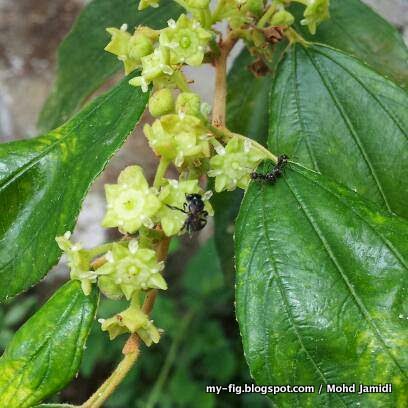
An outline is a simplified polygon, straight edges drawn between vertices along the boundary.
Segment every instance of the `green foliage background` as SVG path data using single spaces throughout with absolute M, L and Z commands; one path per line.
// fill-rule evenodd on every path
M 110 408 L 152 407 L 154 402 L 161 407 L 210 407 L 252 406 L 261 408 L 272 406 L 271 400 L 261 395 L 251 394 L 238 395 L 223 393 L 217 396 L 205 393 L 205 385 L 233 383 L 237 384 L 252 383 L 242 351 L 241 341 L 233 309 L 233 278 L 225 279 L 212 237 L 200 248 L 196 249 L 192 257 L 179 241 L 173 244 L 166 274 L 170 287 L 165 296 L 159 296 L 152 315 L 158 327 L 166 328 L 164 337 L 158 345 L 150 349 L 142 348 L 142 358 L 105 405 Z M 78 377 L 61 393 L 49 399 L 49 403 L 62 403 L 67 400 L 79 403 L 95 389 L 100 381 L 106 378 L 120 359 L 125 338 L 111 342 L 106 334 L 101 332 L 99 323 L 95 321 L 88 339 Z M 39 307 L 34 289 L 30 295 L 21 295 L 9 303 L 0 307 L 1 324 L 0 335 L 2 353 L 16 329 Z M 127 304 L 102 298 L 98 310 L 98 318 L 110 316 L 122 309 Z M 191 256 L 183 271 L 180 266 L 186 258 Z

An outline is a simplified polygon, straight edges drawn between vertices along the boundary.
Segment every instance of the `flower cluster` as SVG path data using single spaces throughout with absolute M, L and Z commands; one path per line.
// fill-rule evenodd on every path
M 113 36 L 110 42 L 104 49 L 114 54 L 124 63 L 126 75 L 139 67 L 141 71 L 141 75 L 130 80 L 130 85 L 141 87 L 144 92 L 148 92 L 148 88 L 151 83 L 159 87 L 164 82 L 167 86 L 171 84 L 176 85 L 184 79 L 180 70 L 183 65 L 198 66 L 202 63 L 209 42 L 213 37 L 213 32 L 203 28 L 199 21 L 182 14 L 177 21 L 169 20 L 167 28 L 157 31 L 142 27 L 137 28 L 132 36 L 128 31 L 126 25 L 119 30 L 115 28 L 106 29 Z M 140 6 L 144 7 L 157 5 L 157 2 L 141 2 Z
M 127 299 L 129 307 L 106 320 L 101 319 L 102 330 L 107 331 L 112 339 L 123 333 L 136 333 L 148 346 L 159 341 L 160 331 L 142 310 L 141 299 L 147 290 L 167 290 L 167 284 L 161 273 L 165 265 L 157 256 L 159 243 L 183 232 L 204 228 L 207 220 L 201 218 L 191 219 L 194 215 L 188 200 L 194 197 L 198 200 L 193 210 L 205 217 L 214 215 L 209 201 L 212 192 L 203 190 L 202 182 L 207 176 L 215 178 L 214 187 L 216 192 L 231 191 L 237 188 L 246 189 L 250 181 L 250 175 L 262 161 L 271 157 L 267 150 L 250 139 L 232 132 L 218 124 L 213 126 L 208 117 L 211 109 L 191 88 L 182 71 L 184 65 L 196 67 L 207 61 L 216 61 L 222 50 L 222 41 L 216 41 L 219 33 L 211 27 L 221 19 L 228 22 L 233 41 L 242 38 L 251 51 L 261 62 L 265 62 L 275 43 L 285 35 L 292 41 L 300 37 L 291 27 L 296 18 L 287 10 L 291 0 L 220 0 L 214 9 L 210 10 L 210 0 L 176 0 L 188 13 L 181 14 L 177 20 L 169 20 L 167 26 L 160 30 L 140 26 L 130 33 L 126 24 L 119 28 L 107 28 L 111 38 L 105 49 L 123 62 L 126 75 L 138 69 L 141 74 L 129 80 L 131 85 L 139 87 L 145 92 L 151 91 L 148 108 L 153 120 L 151 124 L 145 124 L 143 131 L 151 148 L 160 160 L 153 186 L 147 181 L 141 167 L 135 165 L 125 168 L 120 174 L 116 183 L 105 185 L 107 209 L 102 225 L 107 228 L 116 228 L 124 235 L 122 240 L 91 249 L 83 249 L 80 244 L 71 242 L 69 233 L 56 238 L 58 245 L 66 254 L 71 271 L 71 279 L 79 280 L 84 294 L 89 294 L 94 284 L 109 299 Z M 328 18 L 329 0 L 293 0 L 305 6 L 303 23 L 313 34 L 318 24 Z M 160 0 L 140 0 L 139 10 L 149 7 L 159 7 Z M 171 164 L 178 173 L 178 178 L 166 179 L 167 169 Z
M 149 248 L 140 247 L 137 240 L 123 241 L 118 243 L 108 244 L 89 250 L 82 249 L 81 245 L 70 241 L 70 232 L 56 238 L 58 245 L 65 253 L 68 258 L 68 263 L 71 269 L 71 279 L 80 281 L 83 291 L 87 295 L 91 292 L 92 283 L 96 283 L 100 291 L 109 298 L 114 299 L 125 298 L 132 301 L 131 307 L 113 318 L 105 321 L 101 328 L 108 331 L 111 339 L 124 332 L 137 333 L 149 346 L 152 342 L 156 343 L 159 339 L 158 331 L 148 319 L 146 315 L 137 306 L 140 293 L 150 289 L 167 289 L 167 285 L 161 273 L 164 266 L 163 262 L 159 262 L 155 251 Z M 102 266 L 95 268 L 92 261 L 100 254 L 105 254 Z M 117 318 L 120 314 L 123 318 Z
M 143 226 L 150 228 L 160 225 L 165 235 L 169 237 L 179 234 L 182 230 L 188 214 L 175 210 L 174 208 L 182 209 L 186 199 L 186 195 L 194 193 L 203 194 L 197 179 L 185 180 L 163 179 L 160 188 L 149 187 L 148 183 L 143 174 L 141 167 L 137 166 L 130 166 L 121 172 L 118 179 L 118 184 L 105 185 L 107 201 L 107 212 L 102 224 L 105 227 L 116 227 L 123 233 L 129 233 L 133 234 L 140 231 Z M 205 208 L 212 214 L 212 207 L 204 195 Z M 119 254 L 113 258 L 118 259 Z

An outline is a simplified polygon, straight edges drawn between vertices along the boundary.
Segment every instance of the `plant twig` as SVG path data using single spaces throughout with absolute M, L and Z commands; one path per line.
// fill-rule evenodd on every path
M 122 360 L 110 376 L 86 402 L 80 406 L 82 408 L 100 408 L 126 376 L 137 360 L 140 354 L 140 338 L 136 333 L 132 333 L 129 337 L 123 348 L 122 352 L 124 356 Z M 150 314 L 154 304 L 157 294 L 157 290 L 150 290 L 146 296 L 142 307 L 143 313 Z M 159 244 L 157 250 L 157 256 L 160 261 L 164 260 L 167 256 L 170 238 L 164 238 Z
M 237 34 L 232 30 L 224 40 L 220 40 L 220 55 L 214 60 L 214 64 L 216 72 L 215 87 L 213 105 L 212 124 L 216 127 L 221 127 L 225 126 L 226 112 L 227 81 L 227 59 L 230 52 L 238 40 Z

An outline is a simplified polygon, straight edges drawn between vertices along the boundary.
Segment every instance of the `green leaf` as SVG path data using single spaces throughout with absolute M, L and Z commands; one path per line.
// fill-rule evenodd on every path
M 271 91 L 269 148 L 276 154 L 286 153 L 289 157 L 334 179 L 382 206 L 402 216 L 408 217 L 408 190 L 405 185 L 408 175 L 408 117 L 406 113 L 408 106 L 408 94 L 392 82 L 368 68 L 357 60 L 331 48 L 319 44 L 306 48 L 295 46 L 287 56 L 280 67 Z
M 90 296 L 85 296 L 82 291 L 79 282 L 71 281 L 62 286 L 35 315 L 30 318 L 16 333 L 0 360 L 0 406 L 11 408 L 21 408 L 33 406 L 49 396 L 60 390 L 74 377 L 78 370 L 85 343 L 96 312 L 98 297 L 95 290 Z
M 246 135 L 261 143 L 265 143 L 268 131 L 268 103 L 269 85 L 272 79 L 272 73 L 262 77 L 255 77 L 248 67 L 254 59 L 245 48 L 235 60 L 233 65 L 228 75 L 227 115 L 227 122 L 228 126 L 232 131 Z
M 52 90 L 40 116 L 38 126 L 43 131 L 47 131 L 60 125 L 70 118 L 88 96 L 123 66 L 122 62 L 104 50 L 110 38 L 105 29 L 109 27 L 119 27 L 124 23 L 128 24 L 130 32 L 139 25 L 146 25 L 153 28 L 161 28 L 166 25 L 167 20 L 178 15 L 181 9 L 172 1 L 165 2 L 157 9 L 149 8 L 141 12 L 137 10 L 139 1 L 135 0 L 93 0 L 85 8 L 76 21 L 71 31 L 59 47 L 58 52 L 56 79 Z
M 381 209 L 345 187 L 319 174 L 295 164 L 286 167 L 284 177 L 274 185 L 252 183 L 245 196 L 237 222 L 236 240 L 237 268 L 236 310 L 246 356 L 252 375 L 259 384 L 314 384 L 317 388 L 314 394 L 281 394 L 275 396 L 278 406 L 287 407 L 299 406 L 402 407 L 407 405 L 407 395 L 404 391 L 408 366 L 408 304 L 407 300 L 408 222 Z M 393 383 L 392 393 L 366 394 L 317 394 L 319 384 L 361 384 Z
M 33 139 L 8 143 L 0 146 L 0 301 L 14 295 L 38 282 L 56 262 L 60 253 L 55 241 L 56 236 L 73 229 L 83 199 L 90 185 L 105 166 L 108 160 L 121 145 L 137 123 L 147 104 L 148 94 L 128 85 L 129 78 L 125 78 L 120 84 L 111 91 L 97 99 L 69 122 L 44 136 Z
M 299 25 L 297 28 L 307 40 L 327 44 L 354 56 L 367 63 L 381 74 L 389 76 L 405 88 L 408 86 L 408 72 L 407 68 L 408 54 L 408 49 L 397 29 L 359 0 L 330 0 L 330 19 L 318 26 L 316 35 L 311 35 L 305 27 Z M 298 19 L 302 15 L 304 7 L 296 4 L 295 8 Z

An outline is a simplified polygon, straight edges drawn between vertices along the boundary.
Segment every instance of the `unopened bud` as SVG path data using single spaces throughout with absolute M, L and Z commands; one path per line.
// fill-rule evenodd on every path
M 173 96 L 171 90 L 167 89 L 168 88 L 164 88 L 157 91 L 150 97 L 149 102 L 149 111 L 153 117 L 157 117 L 174 112 L 174 101 Z
M 199 95 L 191 92 L 183 92 L 177 97 L 176 104 L 176 111 L 179 113 L 183 113 L 188 115 L 199 116 L 201 112 L 200 113 L 201 107 L 201 100 Z

